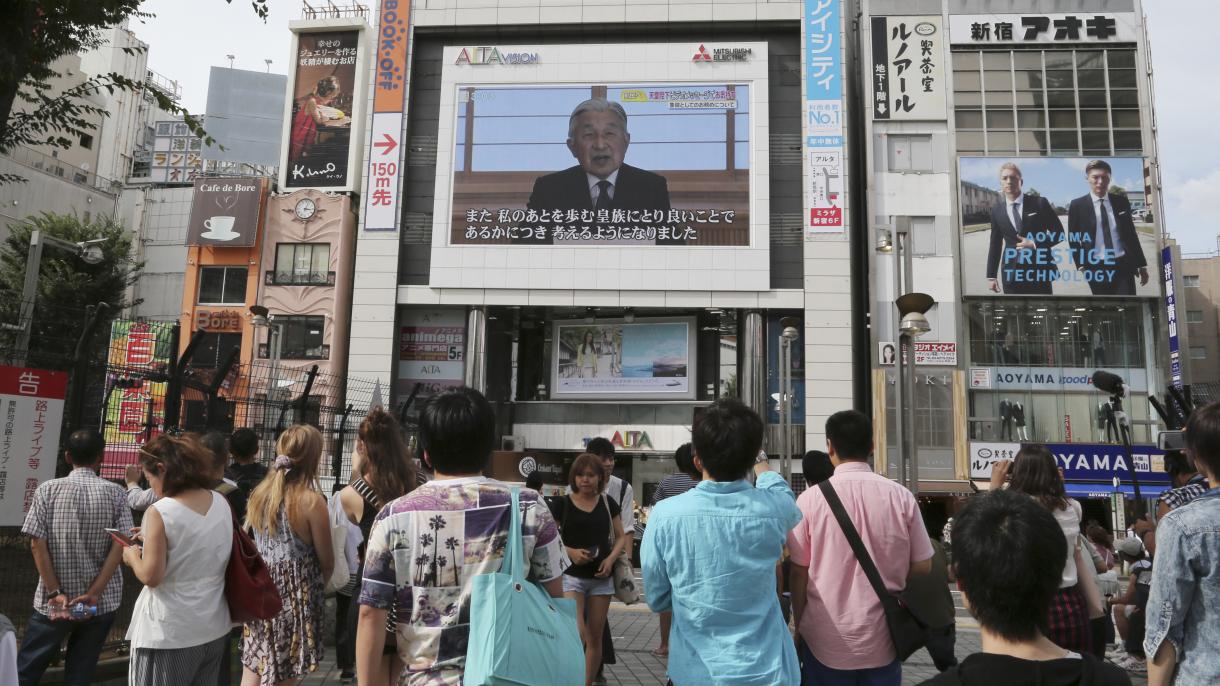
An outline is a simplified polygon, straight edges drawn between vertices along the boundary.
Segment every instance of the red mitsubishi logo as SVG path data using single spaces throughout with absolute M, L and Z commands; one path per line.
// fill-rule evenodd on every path
M 705 61 L 713 61 L 712 55 L 707 50 L 703 44 L 698 47 L 698 51 L 694 55 L 692 61 L 696 62 Z

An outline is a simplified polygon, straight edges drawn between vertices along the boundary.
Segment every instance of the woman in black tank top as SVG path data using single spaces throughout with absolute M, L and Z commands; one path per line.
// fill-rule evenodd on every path
M 388 412 L 378 408 L 371 410 L 359 427 L 353 464 L 353 481 L 339 493 L 340 502 L 348 519 L 360 529 L 363 539 L 358 548 L 360 567 L 357 571 L 352 596 L 338 596 L 341 607 L 337 608 L 337 616 L 346 620 L 336 622 L 336 639 L 339 666 L 344 678 L 349 678 L 355 666 L 354 652 L 359 608 L 358 599 L 365 547 L 377 515 L 384 506 L 417 487 L 417 473 L 397 422 Z M 383 673 L 391 675 L 391 683 L 397 683 L 396 675 L 402 671 L 403 663 L 396 654 L 395 615 L 391 610 L 387 623 L 387 636 Z

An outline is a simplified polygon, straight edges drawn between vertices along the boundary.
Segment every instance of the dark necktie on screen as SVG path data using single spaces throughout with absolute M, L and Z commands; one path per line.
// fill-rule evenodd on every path
M 1115 248 L 1110 226 L 1109 216 L 1104 199 L 1098 201 L 1100 210 L 1101 225 L 1103 236 L 1103 242 L 1104 246 L 1107 251 L 1107 260 L 1113 257 Z
M 1011 209 L 1010 213 L 1014 228 L 1019 236 L 1023 233 L 1022 212 L 1021 213 L 1022 204 L 1018 202 L 1010 205 Z
M 611 200 L 610 195 L 611 183 L 604 179 L 597 182 L 598 194 L 594 208 L 596 210 L 607 210 L 611 209 Z

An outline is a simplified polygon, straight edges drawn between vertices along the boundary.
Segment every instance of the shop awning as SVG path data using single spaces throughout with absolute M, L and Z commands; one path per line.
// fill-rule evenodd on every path
M 1113 484 L 1099 483 L 1075 483 L 1069 482 L 1065 484 L 1066 494 L 1075 498 L 1098 499 L 1108 499 L 1115 491 Z M 1141 484 L 1141 495 L 1146 499 L 1157 498 L 1167 487 L 1163 484 L 1151 484 L 1147 485 Z M 1127 482 L 1119 486 L 1117 490 L 1124 494 L 1125 499 L 1135 499 L 1134 487 Z

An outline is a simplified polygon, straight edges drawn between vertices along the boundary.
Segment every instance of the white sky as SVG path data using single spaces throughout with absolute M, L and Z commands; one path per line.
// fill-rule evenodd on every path
M 1213 120 L 1220 111 L 1220 82 L 1207 54 L 1216 44 L 1214 25 L 1220 17 L 1220 3 L 1215 0 L 1143 0 L 1148 21 L 1155 79 L 1158 131 L 1165 195 L 1166 217 L 1158 218 L 1182 244 L 1185 252 L 1215 251 L 1220 227 L 1220 130 Z M 265 59 L 272 59 L 271 72 L 286 73 L 289 60 L 288 21 L 300 17 L 301 0 L 269 0 L 270 16 L 265 24 L 256 17 L 247 0 L 184 2 L 180 0 L 147 0 L 140 9 L 158 15 L 142 24 L 132 23 L 138 36 L 150 44 L 149 67 L 182 84 L 184 105 L 194 113 L 205 110 L 208 74 L 211 66 L 228 66 L 227 54 L 235 55 L 234 67 L 252 70 L 266 70 Z

